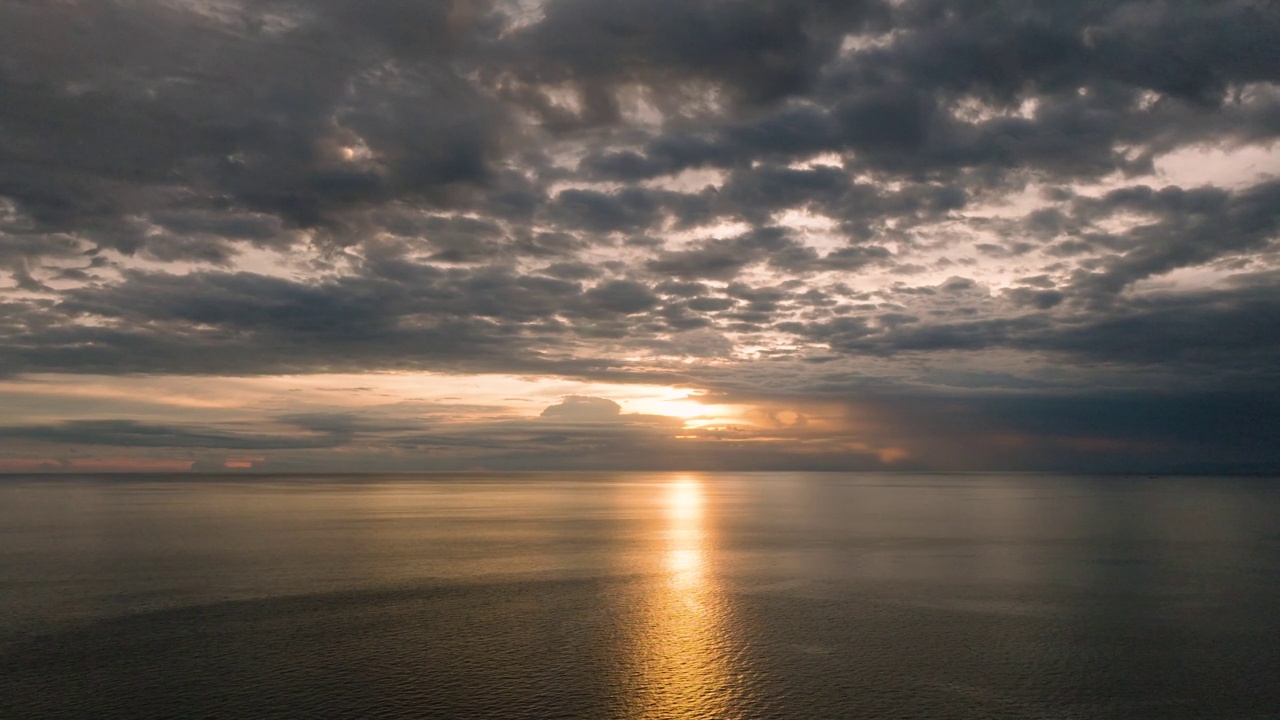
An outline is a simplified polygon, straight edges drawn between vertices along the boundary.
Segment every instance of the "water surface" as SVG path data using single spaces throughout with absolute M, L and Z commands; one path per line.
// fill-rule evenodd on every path
M 0 478 L 0 718 L 226 718 L 1280 718 L 1280 479 L 1085 477 L 1043 475 L 691 474 L 532 474 L 383 477 L 202 477 Z

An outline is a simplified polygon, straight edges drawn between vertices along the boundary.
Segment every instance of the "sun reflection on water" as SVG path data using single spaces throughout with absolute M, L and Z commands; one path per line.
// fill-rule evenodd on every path
M 663 523 L 654 550 L 660 553 L 662 576 L 653 586 L 647 601 L 646 625 L 642 637 L 639 692 L 632 718 L 731 718 L 731 696 L 734 690 L 730 655 L 725 634 L 725 600 L 707 559 L 714 542 L 713 531 L 704 516 L 703 484 L 696 476 L 680 475 L 663 487 Z

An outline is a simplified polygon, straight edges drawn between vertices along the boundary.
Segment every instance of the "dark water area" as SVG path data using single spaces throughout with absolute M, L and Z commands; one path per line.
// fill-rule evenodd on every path
M 398 477 L 0 477 L 0 718 L 1080 718 L 1280 719 L 1280 479 L 886 474 L 529 474 Z

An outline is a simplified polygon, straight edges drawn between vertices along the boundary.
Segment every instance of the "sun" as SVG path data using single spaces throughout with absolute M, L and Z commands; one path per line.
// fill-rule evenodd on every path
M 657 415 L 681 419 L 686 427 L 704 427 L 712 425 L 741 424 L 745 422 L 742 408 L 734 405 L 703 403 L 696 395 L 676 390 L 661 397 L 653 398 L 638 398 L 628 401 L 628 410 L 642 414 Z

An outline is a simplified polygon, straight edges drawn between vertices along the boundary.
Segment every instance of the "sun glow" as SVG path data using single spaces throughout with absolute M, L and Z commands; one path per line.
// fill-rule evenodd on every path
M 672 483 L 668 492 L 667 505 L 669 550 L 666 555 L 666 569 L 671 575 L 673 585 L 681 587 L 695 587 L 701 584 L 704 565 L 702 518 L 702 498 L 700 485 L 692 478 L 683 478 Z
M 661 575 L 646 603 L 647 627 L 639 653 L 638 666 L 644 669 L 638 680 L 633 717 L 697 718 L 727 716 L 732 702 L 733 662 L 724 645 L 725 598 L 710 567 L 714 536 L 705 516 L 704 483 L 694 475 L 679 475 L 655 488 L 661 493 L 663 519 L 655 534 L 655 551 L 659 554 Z
M 658 398 L 638 398 L 625 402 L 626 411 L 677 418 L 684 422 L 685 427 L 696 428 L 715 425 L 738 424 L 747 423 L 742 406 L 704 403 L 699 400 L 698 396 L 685 392 L 675 391 Z

